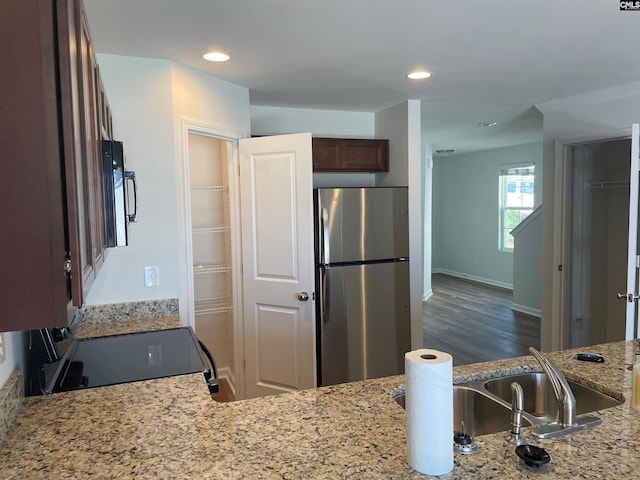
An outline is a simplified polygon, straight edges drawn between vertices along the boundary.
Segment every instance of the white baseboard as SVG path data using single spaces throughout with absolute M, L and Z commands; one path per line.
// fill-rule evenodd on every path
M 229 367 L 223 367 L 218 370 L 218 377 L 221 378 L 225 378 L 229 384 L 229 385 L 235 399 L 236 393 L 235 382 L 235 378 L 232 372 Z
M 434 290 L 430 289 L 426 292 L 425 292 L 422 298 L 422 301 L 426 301 L 427 300 L 432 296 L 433 296 L 433 291 Z
M 440 273 L 481 283 L 493 286 L 510 290 L 513 290 L 513 285 L 508 283 L 486 278 L 468 274 L 467 273 L 457 272 L 445 269 L 432 269 L 432 273 Z
M 541 310 L 539 309 L 534 308 L 516 304 L 512 303 L 511 308 L 512 310 L 529 315 L 539 318 L 541 318 Z

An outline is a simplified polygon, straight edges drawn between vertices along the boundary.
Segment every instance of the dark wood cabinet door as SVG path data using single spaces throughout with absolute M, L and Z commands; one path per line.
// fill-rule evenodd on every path
M 2 282 L 0 293 L 0 331 L 22 330 L 44 326 L 65 326 L 67 319 L 68 287 L 65 269 L 66 243 L 64 170 L 62 166 L 57 89 L 57 53 L 55 49 L 56 31 L 52 16 L 51 2 L 32 0 L 3 2 L 0 18 L 0 64 L 2 69 L 0 83 L 0 139 L 3 145 L 2 159 L 0 163 L 0 177 L 4 180 L 0 195 L 3 210 L 0 240 L 0 275 Z
M 312 138 L 312 157 L 313 171 L 317 172 L 328 171 L 333 171 L 340 170 L 340 145 L 338 139 L 318 138 Z
M 76 7 L 79 46 L 78 71 L 80 78 L 81 122 L 82 126 L 81 133 L 82 156 L 80 160 L 83 164 L 83 197 L 78 200 L 84 204 L 83 209 L 84 215 L 79 220 L 83 234 L 83 242 L 81 246 L 81 268 L 84 290 L 88 291 L 96 276 L 103 259 L 103 227 L 101 223 L 103 205 L 102 194 L 101 163 L 99 159 L 99 137 L 97 121 L 96 88 L 95 74 L 96 70 L 88 24 L 81 3 L 77 2 Z
M 372 173 L 389 171 L 388 154 L 388 140 L 372 139 L 349 139 L 321 138 L 312 138 L 313 168 L 314 172 L 363 172 Z
M 99 66 L 96 65 L 96 74 L 95 72 L 98 113 L 98 127 L 101 139 L 109 139 L 113 140 L 112 124 L 111 111 L 100 75 Z
M 388 171 L 388 140 L 349 140 L 342 143 L 341 154 L 341 166 L 343 170 L 354 171 L 379 172 L 384 172 Z
M 74 0 L 57 1 L 57 11 L 60 94 L 59 103 L 61 119 L 61 136 L 63 147 L 64 166 L 66 173 L 67 227 L 68 245 L 67 250 L 71 268 L 69 279 L 73 304 L 80 305 L 85 299 L 85 279 L 83 273 L 83 259 L 87 258 L 88 245 L 90 236 L 88 232 L 87 219 L 86 180 L 88 176 L 82 140 L 83 134 L 83 103 L 81 97 L 81 81 L 79 65 L 80 40 L 78 3 Z
M 5 207 L 0 247 L 0 274 L 4 280 L 0 292 L 0 331 L 22 330 L 67 325 L 76 307 L 82 305 L 104 258 L 103 236 L 104 232 L 100 141 L 101 135 L 99 108 L 106 109 L 98 97 L 96 86 L 100 84 L 86 17 L 80 0 L 22 0 L 6 3 L 0 16 L 0 40 L 6 48 L 0 49 L 0 91 L 12 93 L 0 96 L 0 138 L 3 144 L 3 158 L 0 164 L 0 174 L 6 181 L 0 192 L 0 201 Z M 108 128 L 112 129 L 109 112 Z M 71 264 L 71 275 L 66 269 Z
M 61 123 L 60 132 L 64 148 L 63 152 L 66 175 L 66 192 L 68 219 L 68 249 L 71 266 L 70 282 L 72 304 L 76 306 L 82 305 L 103 261 L 103 239 L 104 231 L 102 195 L 102 173 L 99 147 L 100 143 L 98 100 L 96 92 L 97 70 L 86 16 L 81 0 L 58 0 L 57 5 L 58 44 L 60 88 L 59 106 L 61 113 Z

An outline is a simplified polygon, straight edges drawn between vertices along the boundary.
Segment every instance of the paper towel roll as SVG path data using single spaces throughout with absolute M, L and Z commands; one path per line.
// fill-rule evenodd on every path
M 421 473 L 431 475 L 441 475 L 450 472 L 453 468 L 453 399 L 452 356 L 448 353 L 427 349 L 421 349 L 405 353 L 405 366 L 406 388 L 405 396 L 407 443 L 407 463 L 415 470 Z

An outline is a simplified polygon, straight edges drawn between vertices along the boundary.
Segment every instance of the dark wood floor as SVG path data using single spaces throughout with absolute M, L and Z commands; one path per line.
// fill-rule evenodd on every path
M 442 274 L 433 274 L 432 279 L 433 296 L 423 303 L 423 338 L 425 347 L 451 353 L 454 365 L 460 365 L 513 357 L 528 354 L 528 346 L 539 348 L 540 336 L 540 322 L 539 318 L 517 312 L 511 311 L 512 291 Z
M 220 378 L 219 383 L 219 392 L 211 395 L 214 400 L 220 402 L 231 402 L 235 400 L 233 393 L 229 384 L 226 378 Z

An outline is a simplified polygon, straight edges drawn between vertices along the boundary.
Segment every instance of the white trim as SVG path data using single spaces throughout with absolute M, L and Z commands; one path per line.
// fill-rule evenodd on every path
M 556 145 L 559 144 L 567 147 L 595 143 L 600 143 L 604 141 L 613 141 L 631 138 L 633 128 L 629 127 L 628 128 L 609 130 L 602 133 L 572 137 L 556 140 Z
M 188 137 L 189 133 L 189 125 L 180 118 L 180 144 L 181 166 L 177 183 L 179 185 L 177 198 L 179 221 L 183 228 L 179 236 L 179 246 L 183 256 L 179 264 L 179 274 L 182 279 L 180 283 L 179 312 L 182 322 L 195 329 L 195 324 L 192 270 L 189 265 L 193 257 L 192 248 L 192 238 L 191 234 L 192 228 L 190 210 L 191 212 L 190 186 Z
M 637 274 L 636 261 L 638 249 L 638 205 L 640 165 L 640 124 L 633 124 L 632 129 L 630 165 L 629 217 L 628 249 L 627 270 L 627 293 L 637 294 L 638 288 L 636 281 Z M 636 327 L 637 320 L 636 316 L 637 308 L 635 302 L 627 302 L 626 307 L 625 330 L 625 340 L 630 340 L 638 336 L 638 330 Z
M 548 350 L 555 351 L 563 349 L 568 337 L 566 333 L 568 326 L 563 319 L 567 316 L 563 313 L 567 307 L 565 303 L 567 281 L 564 273 L 569 267 L 566 261 L 568 250 L 566 233 L 568 227 L 567 222 L 566 209 L 569 203 L 567 198 L 569 177 L 566 171 L 569 167 L 568 148 L 569 144 L 555 141 L 554 183 L 552 261 L 552 278 L 551 317 L 549 327 L 549 341 L 550 345 L 542 348 Z
M 224 140 L 235 141 L 241 138 L 245 138 L 249 136 L 249 131 L 229 129 L 213 125 L 207 124 L 194 120 L 189 119 L 185 117 L 180 117 L 180 129 L 183 134 L 186 128 L 193 133 L 209 136 Z
M 423 302 L 428 300 L 429 298 L 433 296 L 433 291 L 434 290 L 430 289 L 428 291 L 423 294 L 422 300 Z
M 542 211 L 542 205 L 539 205 L 534 211 L 521 222 L 512 231 L 511 229 L 510 235 L 515 236 L 528 226 L 531 225 L 536 218 L 541 215 Z
M 229 384 L 230 389 L 235 401 L 237 400 L 236 393 L 236 383 L 235 378 L 232 371 L 227 367 L 225 367 L 218 370 L 218 376 L 219 380 L 223 378 L 226 379 Z
M 541 310 L 539 309 L 533 308 L 526 306 L 512 303 L 511 308 L 511 310 L 522 313 L 539 318 L 541 318 Z
M 468 280 L 510 290 L 513 290 L 513 285 L 508 283 L 486 278 L 468 274 L 467 273 L 457 272 L 445 269 L 438 268 L 432 270 L 432 273 L 440 273 Z

